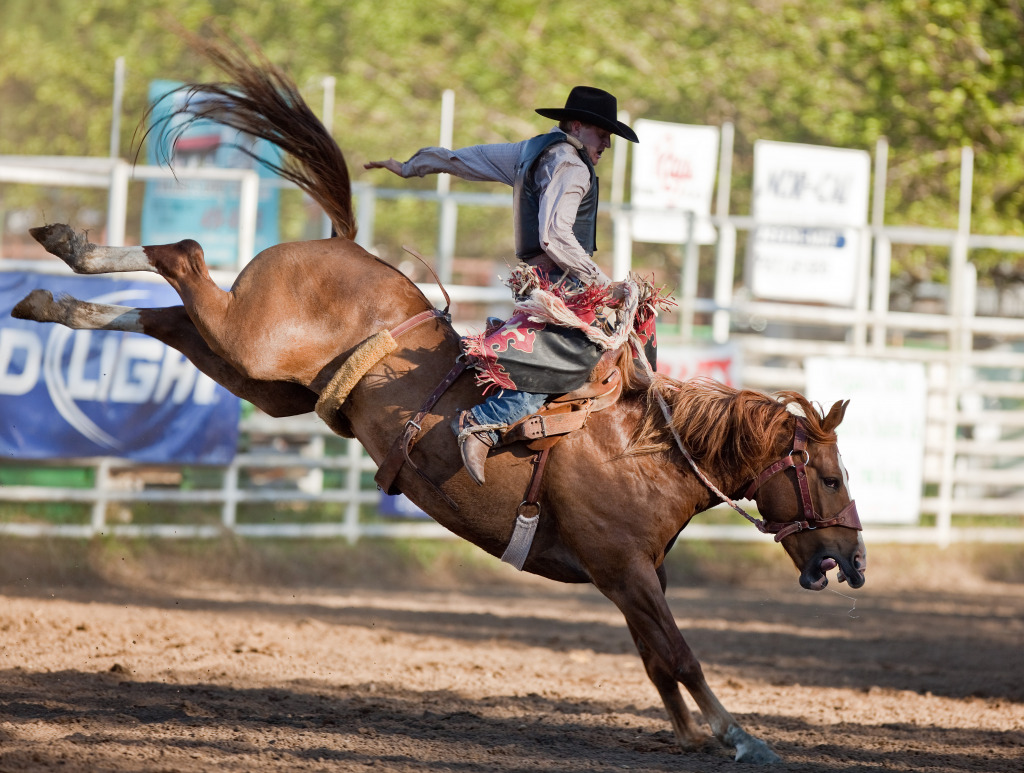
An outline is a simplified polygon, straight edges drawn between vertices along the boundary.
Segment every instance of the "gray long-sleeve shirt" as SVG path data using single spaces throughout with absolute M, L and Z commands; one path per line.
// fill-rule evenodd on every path
M 588 285 L 593 283 L 606 284 L 610 281 L 579 243 L 572 230 L 580 203 L 590 187 L 590 172 L 575 148 L 580 149 L 583 145 L 574 137 L 567 135 L 569 143 L 557 143 L 542 154 L 535 169 L 535 179 L 541 191 L 538 224 L 540 243 L 553 264 Z M 456 150 L 434 147 L 422 148 L 401 166 L 404 178 L 445 172 L 470 181 L 496 181 L 512 186 L 515 178 L 515 169 L 524 141 L 519 143 L 478 145 Z

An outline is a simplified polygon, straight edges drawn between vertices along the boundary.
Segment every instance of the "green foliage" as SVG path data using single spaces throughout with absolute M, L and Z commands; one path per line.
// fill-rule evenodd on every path
M 570 85 L 586 82 L 612 90 L 632 116 L 696 124 L 734 123 L 737 136 L 732 211 L 748 211 L 753 141 L 762 138 L 872 150 L 881 135 L 890 140 L 887 222 L 946 227 L 955 225 L 961 145 L 973 146 L 976 156 L 973 231 L 1024 234 L 1024 11 L 1019 0 L 889 0 L 885 2 L 798 0 L 708 3 L 695 0 L 593 0 L 586 4 L 532 0 L 393 0 L 389 2 L 318 0 L 196 0 L 175 13 L 173 21 L 195 31 L 209 20 L 254 40 L 301 85 L 309 103 L 320 108 L 322 76 L 337 77 L 335 132 L 356 177 L 384 184 L 380 172 L 364 173 L 360 165 L 369 158 L 407 157 L 421 146 L 436 143 L 440 95 L 447 87 L 456 90 L 455 145 L 516 139 L 548 128 L 532 108 L 560 105 Z M 6 0 L 0 40 L 0 154 L 107 154 L 114 59 L 125 56 L 128 72 L 121 146 L 127 156 L 151 78 L 215 79 L 218 75 L 188 52 L 173 30 L 166 3 L 148 0 Z M 433 216 L 428 206 L 400 213 L 397 206 L 379 225 L 378 235 L 400 245 L 403 224 L 422 233 Z M 897 254 L 897 270 L 938 277 L 945 257 L 911 252 Z M 497 233 L 489 243 L 507 249 L 507 238 Z

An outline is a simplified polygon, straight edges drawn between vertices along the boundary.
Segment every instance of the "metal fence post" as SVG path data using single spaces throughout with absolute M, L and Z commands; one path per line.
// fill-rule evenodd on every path
M 130 168 L 128 163 L 121 159 L 114 159 L 111 165 L 108 194 L 108 210 L 106 244 L 110 246 L 124 246 L 127 211 L 129 172 Z
M 736 227 L 728 220 L 730 208 L 732 159 L 734 140 L 734 128 L 732 122 L 725 122 L 721 128 L 721 141 L 715 213 L 717 218 L 721 218 L 718 228 L 718 240 L 716 248 L 716 264 L 714 290 L 714 301 L 717 308 L 713 313 L 712 322 L 712 337 L 714 342 L 720 344 L 726 343 L 729 338 L 731 313 L 728 307 L 732 306 L 736 251 Z
M 238 240 L 238 253 L 237 264 L 240 271 L 254 256 L 255 250 L 255 239 L 259 199 L 259 177 L 255 170 L 249 170 L 242 175 L 240 184 L 239 205 Z
M 947 377 L 946 414 L 943 443 L 942 472 L 936 526 L 936 540 L 940 547 L 947 547 L 951 543 L 953 502 L 955 493 L 953 479 L 955 469 L 956 445 L 959 424 L 957 418 L 963 371 L 967 366 L 973 341 L 968 318 L 970 304 L 973 298 L 973 290 L 968 273 L 968 242 L 970 234 L 973 175 L 973 149 L 965 145 L 962 149 L 959 201 L 958 228 L 951 247 L 949 296 L 951 323 L 948 341 L 949 365 Z
M 356 214 L 358 226 L 355 242 L 364 249 L 372 252 L 374 237 L 375 220 L 377 196 L 374 186 L 360 186 L 357 190 Z
M 350 438 L 346 442 L 347 446 L 346 451 L 348 465 L 346 479 L 346 488 L 347 502 L 345 512 L 345 537 L 350 544 L 355 544 L 361 535 L 360 522 L 360 512 L 361 472 L 362 448 L 358 441 Z
M 237 506 L 239 498 L 238 480 L 239 476 L 239 468 L 237 460 L 233 460 L 225 469 L 222 490 L 224 498 L 221 511 L 221 521 L 223 528 L 227 531 L 234 531 L 237 521 Z
M 90 523 L 92 537 L 104 532 L 106 525 L 106 509 L 108 504 L 107 493 L 109 491 L 111 460 L 108 456 L 98 459 L 95 469 L 94 491 L 97 495 L 92 507 Z
M 681 276 L 680 327 L 680 335 L 685 342 L 693 340 L 694 321 L 698 288 L 699 264 L 699 247 L 697 242 L 696 223 L 696 213 L 689 210 L 686 214 L 688 234 L 684 254 Z
M 625 174 L 629 148 L 629 143 L 623 139 L 616 137 L 612 146 L 613 158 L 611 196 L 611 209 L 613 225 L 613 250 L 611 276 L 612 281 L 623 281 L 632 269 L 632 224 L 631 215 L 624 205 Z M 629 124 L 629 113 L 621 110 L 618 114 L 618 120 L 625 124 Z
M 336 91 L 336 78 L 332 76 L 325 76 L 321 81 L 323 96 L 321 122 L 329 135 L 333 133 L 333 122 Z M 333 225 L 328 215 L 324 213 L 321 218 L 321 238 L 330 238 L 333 232 Z
M 113 85 L 112 112 L 109 153 L 110 158 L 120 158 L 120 130 L 125 78 L 125 58 L 122 56 L 115 59 L 115 64 Z
M 871 340 L 873 351 L 880 352 L 885 350 L 887 339 L 887 328 L 885 321 L 889 307 L 891 256 L 891 242 L 882 232 L 885 216 L 885 194 L 887 179 L 888 142 L 883 136 L 876 144 L 873 185 L 871 222 L 873 239 L 873 272 L 872 303 L 873 319 Z
M 457 205 L 450 195 L 451 178 L 449 174 L 442 173 L 437 176 L 437 192 L 439 196 L 439 214 L 437 256 L 438 275 L 442 283 L 450 283 L 452 278 L 453 262 L 457 229 Z M 440 139 L 440 147 L 451 148 L 453 141 L 454 107 L 455 92 L 447 88 L 442 95 Z

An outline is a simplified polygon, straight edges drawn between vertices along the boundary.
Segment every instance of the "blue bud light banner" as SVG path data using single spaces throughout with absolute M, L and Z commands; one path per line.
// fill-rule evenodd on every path
M 17 460 L 111 456 L 152 463 L 228 464 L 236 452 L 241 401 L 196 369 L 182 354 L 145 335 L 113 331 L 73 330 L 58 324 L 12 319 L 11 309 L 36 287 L 94 302 L 137 307 L 180 306 L 180 298 L 166 284 L 86 276 L 57 276 L 18 272 L 0 272 L 0 458 Z
M 244 148 L 273 163 L 280 163 L 280 150 L 275 146 L 206 119 L 193 120 L 180 134 L 172 146 L 161 146 L 161 139 L 171 140 L 174 131 L 164 137 L 160 127 L 168 120 L 184 123 L 187 118 L 169 116 L 184 104 L 187 94 L 174 90 L 183 84 L 174 81 L 158 80 L 151 82 L 149 96 L 153 108 L 150 125 L 158 128 L 149 135 L 147 143 L 147 163 L 154 165 L 170 163 L 175 170 L 203 167 L 255 169 L 261 180 L 257 213 L 255 248 L 257 252 L 279 243 L 279 188 L 261 182 L 277 176 L 238 148 Z M 146 183 L 141 222 L 141 244 L 172 244 L 187 238 L 196 240 L 202 245 L 206 262 L 213 266 L 235 266 L 238 258 L 239 184 L 231 181 L 182 179 L 154 180 Z

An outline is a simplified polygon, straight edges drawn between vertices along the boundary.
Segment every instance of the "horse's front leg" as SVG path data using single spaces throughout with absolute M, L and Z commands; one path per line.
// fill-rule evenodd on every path
M 678 682 L 662 660 L 646 643 L 638 631 L 627 621 L 629 630 L 643 662 L 647 674 L 657 690 L 667 711 L 678 744 L 685 749 L 698 749 L 711 739 L 700 729 L 686 705 L 680 690 Z M 663 591 L 666 586 L 665 570 L 660 567 L 658 571 L 658 577 Z
M 661 678 L 666 672 L 685 687 L 699 707 L 717 740 L 736 751 L 736 761 L 768 765 L 782 760 L 765 743 L 746 732 L 720 702 L 711 690 L 705 679 L 699 662 L 678 629 L 668 605 L 656 569 L 648 565 L 616 573 L 605 583 L 595 578 L 595 584 L 622 612 L 636 641 L 650 650 L 650 654 L 641 653 L 647 666 L 648 658 L 656 658 L 662 665 L 648 666 L 648 671 L 671 715 L 678 712 L 672 705 L 676 699 Z M 684 742 L 693 735 L 683 718 L 672 717 L 677 736 L 682 730 Z

